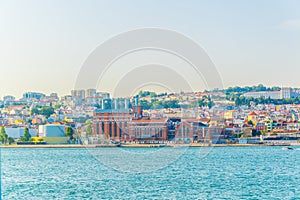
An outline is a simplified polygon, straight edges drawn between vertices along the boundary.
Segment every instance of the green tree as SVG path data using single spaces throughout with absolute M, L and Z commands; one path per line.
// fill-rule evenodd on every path
M 31 115 L 38 114 L 36 115 L 40 114 L 38 108 L 32 108 L 30 111 L 30 115 Z
M 20 139 L 23 141 L 29 141 L 31 137 L 31 133 L 30 135 L 28 127 L 25 127 L 24 132 L 24 134 L 22 138 Z
M 74 130 L 73 131 L 72 127 L 68 126 L 66 128 L 66 136 L 68 136 L 70 140 L 71 140 L 75 139 L 73 138 Z
M 154 92 L 151 92 L 150 95 L 151 98 L 154 98 L 158 95 Z
M 54 108 L 53 108 L 50 106 L 45 106 L 41 108 L 40 113 L 41 114 L 47 117 L 48 119 L 54 112 Z
M 163 108 L 163 104 L 162 101 L 157 101 L 152 104 L 152 105 L 154 109 L 162 109 Z
M 3 125 L 1 128 L 0 135 L 0 139 L 2 143 L 2 144 L 6 144 L 7 143 L 8 135 L 6 133 L 5 128 Z
M 56 109 L 59 109 L 62 105 L 61 104 L 57 104 L 53 107 Z
M 6 134 L 5 128 L 6 127 L 2 126 L 0 132 L 1 135 Z
M 86 134 L 87 136 L 91 136 L 92 134 L 92 124 L 91 120 L 87 120 L 86 123 Z
M 1 134 L 0 136 L 0 140 L 3 145 L 4 142 L 4 138 Z
M 139 100 L 139 105 L 141 105 L 145 111 L 146 110 L 147 110 L 151 108 L 152 107 L 151 103 L 150 103 L 146 100 Z
M 8 137 L 8 143 L 11 144 L 15 142 L 13 138 L 12 137 Z

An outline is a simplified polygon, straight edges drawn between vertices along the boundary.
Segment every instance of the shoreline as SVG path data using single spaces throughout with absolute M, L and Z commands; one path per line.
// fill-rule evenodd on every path
M 167 148 L 188 147 L 195 148 L 208 147 L 253 147 L 262 146 L 260 147 L 269 146 L 300 146 L 300 143 L 292 144 L 213 144 L 209 145 L 207 144 L 194 143 L 190 144 L 91 144 L 87 145 L 77 144 L 59 144 L 29 145 L 1 145 L 0 148 Z

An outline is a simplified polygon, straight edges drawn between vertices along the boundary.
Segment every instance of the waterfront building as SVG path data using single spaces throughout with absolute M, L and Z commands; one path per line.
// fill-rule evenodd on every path
M 66 127 L 65 125 L 53 124 L 47 124 L 45 125 L 39 125 L 38 133 L 40 138 L 41 138 L 48 144 L 64 144 L 68 143 L 69 137 L 66 136 Z
M 129 99 L 102 99 L 102 108 L 95 110 L 93 119 L 93 125 L 94 135 L 103 135 L 105 139 L 109 139 L 119 141 L 125 141 L 148 140 L 166 140 L 168 131 L 168 122 L 166 118 L 160 119 L 152 119 L 147 115 L 143 114 L 142 106 L 138 105 L 138 99 L 136 96 L 134 104 L 133 109 L 129 108 L 130 103 Z
M 65 134 L 65 125 L 49 124 L 45 125 L 40 125 L 39 128 L 39 136 L 44 137 L 63 137 L 67 136 Z
M 9 136 L 7 137 L 11 137 L 15 139 L 21 139 L 19 138 L 23 137 L 24 133 L 24 129 L 26 128 L 23 127 L 5 127 L 6 134 Z M 29 128 L 29 132 L 32 137 L 35 136 L 37 136 L 37 132 L 36 129 Z
M 117 141 L 124 140 L 124 134 L 128 134 L 128 125 L 132 118 L 132 113 L 130 108 L 129 110 L 129 104 L 128 99 L 124 99 L 124 106 L 120 108 L 120 104 L 121 100 L 120 99 L 113 101 L 110 99 L 102 99 L 101 105 L 101 109 L 97 109 L 94 111 L 93 118 L 93 132 L 94 136 L 102 136 L 106 139 L 119 140 Z
M 100 136 L 106 139 L 121 141 L 139 141 L 144 142 L 173 140 L 177 142 L 189 143 L 195 141 L 208 142 L 208 141 L 216 143 L 221 139 L 225 138 L 224 134 L 225 132 L 223 127 L 211 126 L 210 128 L 208 124 L 202 123 L 200 119 L 192 118 L 170 118 L 166 117 L 152 118 L 147 114 L 143 112 L 142 106 L 138 105 L 138 99 L 136 96 L 131 110 L 128 106 L 128 101 L 125 105 L 125 107 L 118 107 L 118 99 L 109 99 L 103 100 L 102 109 L 98 109 L 94 111 L 93 122 L 93 130 L 94 136 Z
M 142 140 L 146 141 L 151 140 L 155 140 L 164 141 L 168 139 L 168 122 L 169 122 L 167 118 L 155 119 L 151 119 L 146 117 L 146 118 L 137 119 L 133 119 L 129 124 L 129 134 L 130 139 L 138 140 Z
M 179 122 L 175 128 L 175 136 L 174 140 L 177 141 L 186 143 L 190 143 L 194 141 L 203 142 L 207 143 L 208 142 L 215 143 L 219 143 L 222 141 L 224 144 L 224 140 L 228 137 L 225 136 L 225 130 L 223 127 L 215 126 L 210 126 L 206 124 L 201 123 L 199 120 L 195 119 L 182 119 L 180 123 Z

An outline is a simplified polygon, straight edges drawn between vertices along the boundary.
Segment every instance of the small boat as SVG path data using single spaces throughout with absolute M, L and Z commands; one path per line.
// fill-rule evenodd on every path
M 281 149 L 283 150 L 294 150 L 294 148 L 290 147 L 286 147 L 286 146 Z

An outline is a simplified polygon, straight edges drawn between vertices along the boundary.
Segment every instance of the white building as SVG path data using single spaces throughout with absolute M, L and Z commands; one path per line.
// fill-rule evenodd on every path
M 44 137 L 63 137 L 67 136 L 65 134 L 65 127 L 64 125 L 48 124 L 46 125 L 40 125 L 39 128 L 39 136 Z
M 294 98 L 300 96 L 300 93 L 297 91 L 290 88 L 284 87 L 286 88 L 283 88 L 279 91 L 266 91 L 252 92 L 248 92 L 242 95 L 245 96 L 243 97 L 249 98 L 251 97 L 256 98 L 265 97 L 263 98 L 279 99 L 283 99 Z

